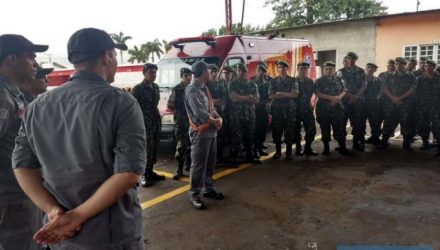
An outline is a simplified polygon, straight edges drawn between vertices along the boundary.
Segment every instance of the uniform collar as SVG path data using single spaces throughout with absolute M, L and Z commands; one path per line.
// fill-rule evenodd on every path
M 77 71 L 71 76 L 72 77 L 68 80 L 71 81 L 75 79 L 88 80 L 97 83 L 102 83 L 109 84 L 107 81 L 97 74 L 89 71 Z
M 21 94 L 20 90 L 19 90 L 18 86 L 12 83 L 5 77 L 1 75 L 0 76 L 0 86 L 3 85 L 7 90 L 9 92 L 15 97 L 19 97 Z

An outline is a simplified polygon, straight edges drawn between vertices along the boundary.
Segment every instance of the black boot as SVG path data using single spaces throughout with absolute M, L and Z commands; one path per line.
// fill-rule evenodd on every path
M 276 145 L 276 151 L 272 158 L 272 159 L 276 160 L 280 158 L 282 154 L 281 153 L 281 145 L 282 144 L 278 143 Z
M 383 149 L 385 149 L 389 147 L 389 141 L 388 143 L 389 137 L 388 135 L 384 135 L 383 134 L 382 139 L 379 144 L 378 147 L 378 148 Z
M 346 145 L 344 141 L 341 141 L 337 143 L 339 143 L 339 154 L 346 156 L 351 156 L 354 154 L 346 148 Z
M 322 154 L 325 155 L 329 155 L 330 153 L 330 146 L 328 141 L 323 141 L 324 150 L 323 150 Z
M 183 173 L 184 161 L 179 161 L 178 169 L 177 170 L 175 174 L 172 178 L 174 180 L 178 180 L 185 175 Z
M 428 138 L 422 138 L 423 143 L 422 147 L 419 148 L 422 150 L 428 150 L 430 147 Z
M 240 164 L 238 156 L 238 153 L 233 153 L 231 156 L 232 160 L 231 161 L 231 167 L 234 168 L 238 168 Z
M 411 146 L 411 138 L 408 138 L 404 137 L 404 140 L 402 146 L 405 151 L 409 152 L 413 152 L 414 150 Z
M 290 144 L 286 144 L 286 155 L 285 159 L 290 161 L 291 160 L 293 159 L 292 154 L 292 144 L 288 143 Z
M 253 154 L 255 159 L 260 159 L 261 156 L 260 155 L 256 147 L 254 147 L 253 150 Z
M 262 164 L 262 162 L 258 159 L 256 159 L 252 151 L 250 150 L 246 152 L 246 161 L 247 163 L 258 164 Z
M 149 187 L 153 185 L 153 181 L 150 174 L 148 173 L 150 172 L 145 172 L 143 176 L 142 177 L 141 182 L 141 186 L 144 187 Z
M 361 138 L 358 136 L 354 136 L 353 139 L 353 149 L 359 151 L 364 151 L 365 145 L 364 147 L 364 143 L 363 143 Z
M 302 156 L 305 154 L 302 152 L 302 148 L 301 141 L 297 141 L 296 144 L 296 156 Z
M 318 154 L 317 152 L 313 150 L 311 146 L 312 142 L 311 141 L 307 141 L 305 145 L 304 152 L 305 155 L 310 156 L 317 156 Z

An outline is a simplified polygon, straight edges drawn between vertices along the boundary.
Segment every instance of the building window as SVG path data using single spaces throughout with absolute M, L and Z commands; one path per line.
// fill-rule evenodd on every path
M 431 59 L 435 59 L 433 58 L 434 52 L 434 46 L 432 45 L 424 45 L 420 46 L 420 57 L 427 57 Z
M 417 58 L 417 54 L 418 46 L 405 46 L 404 49 L 404 56 L 406 59 L 413 58 Z
M 437 45 L 437 63 L 440 63 L 440 45 Z

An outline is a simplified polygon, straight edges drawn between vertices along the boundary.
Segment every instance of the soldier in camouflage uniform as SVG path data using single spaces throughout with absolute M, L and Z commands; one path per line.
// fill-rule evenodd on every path
M 218 84 L 223 86 L 223 87 L 226 91 L 227 95 L 226 96 L 226 103 L 225 107 L 223 111 L 223 125 L 221 129 L 224 134 L 224 138 L 225 138 L 223 147 L 224 146 L 225 148 L 229 148 L 229 155 L 225 157 L 226 156 L 222 155 L 225 160 L 224 161 L 231 156 L 231 151 L 230 153 L 231 147 L 231 143 L 230 141 L 231 135 L 229 123 L 230 117 L 229 119 L 230 102 L 231 104 L 229 97 L 229 84 L 232 79 L 233 73 L 234 73 L 234 69 L 230 66 L 224 66 L 221 72 L 221 75 Z M 224 154 L 224 152 L 221 153 Z
M 257 69 L 257 75 L 251 78 L 251 81 L 256 84 L 260 97 L 259 103 L 256 106 L 255 113 L 256 117 L 255 126 L 254 140 L 255 140 L 254 154 L 258 159 L 260 156 L 267 156 L 268 154 L 263 148 L 269 123 L 269 103 L 270 101 L 268 93 L 271 78 L 266 74 L 267 68 L 264 62 L 258 64 Z
M 427 59 L 426 57 L 421 57 L 419 61 L 419 68 L 413 72 L 413 73 L 415 77 L 419 77 L 423 75 L 424 75 L 425 69 L 425 63 Z
M 147 151 L 147 165 L 141 182 L 142 186 L 147 187 L 152 185 L 155 180 L 165 180 L 164 176 L 158 175 L 153 171 L 153 167 L 157 160 L 157 151 L 160 138 L 161 124 L 161 117 L 158 109 L 158 105 L 160 98 L 159 86 L 155 83 L 157 67 L 155 64 L 147 63 L 143 67 L 144 80 L 133 88 L 132 94 L 137 100 L 141 108 L 144 118 L 146 131 Z
M 403 148 L 408 151 L 414 151 L 411 147 L 411 141 L 414 134 L 414 130 L 412 121 L 414 101 L 414 95 L 416 88 L 416 80 L 413 74 L 406 72 L 405 67 L 407 63 L 406 59 L 399 57 L 395 59 L 396 65 L 396 72 L 387 75 L 384 82 L 384 93 L 386 97 L 385 102 L 386 102 L 384 111 L 385 113 L 385 118 L 383 126 L 383 134 L 381 142 L 379 146 L 381 148 L 387 148 L 389 145 L 388 140 L 394 133 L 395 129 L 400 122 L 401 132 L 404 138 Z
M 364 97 L 365 103 L 363 107 L 363 114 L 364 124 L 368 120 L 371 131 L 371 136 L 366 142 L 374 145 L 378 145 L 380 141 L 381 130 L 381 126 L 383 121 L 383 111 L 382 82 L 379 78 L 374 76 L 374 74 L 379 66 L 373 63 L 367 63 L 365 69 L 367 77 L 367 82 L 368 82 L 366 91 L 364 93 Z
M 351 152 L 346 148 L 345 128 L 345 113 L 342 99 L 346 92 L 346 90 L 342 79 L 335 75 L 335 63 L 330 61 L 324 63 L 323 68 L 323 76 L 318 79 L 315 84 L 315 94 L 317 95 L 318 99 L 316 106 L 317 123 L 319 123 L 321 130 L 323 144 L 324 146 L 323 155 L 327 155 L 330 154 L 330 147 L 329 143 L 331 140 L 331 133 L 333 129 L 333 136 L 340 146 L 338 152 L 343 155 L 351 155 Z
M 425 66 L 424 75 L 417 78 L 417 87 L 415 96 L 416 110 L 417 110 L 416 115 L 416 125 L 417 133 L 421 136 L 423 143 L 422 150 L 426 150 L 430 148 L 429 141 L 430 133 L 432 129 L 431 126 L 431 112 L 432 107 L 438 108 L 440 106 L 433 106 L 433 102 L 435 90 L 433 88 L 439 79 L 438 75 L 434 71 L 436 64 L 433 60 L 429 59 L 425 61 Z
M 233 161 L 233 165 L 238 167 L 238 157 L 241 143 L 243 142 L 246 154 L 246 162 L 261 164 L 261 163 L 253 154 L 253 136 L 255 125 L 255 106 L 259 101 L 259 96 L 257 87 L 253 82 L 247 81 L 245 77 L 247 70 L 246 66 L 240 62 L 236 67 L 237 78 L 230 82 L 229 91 L 231 102 L 230 117 L 231 139 L 231 148 Z
M 286 144 L 286 160 L 292 160 L 292 145 L 294 138 L 295 125 L 296 107 L 296 99 L 298 96 L 298 85 L 294 78 L 290 77 L 287 73 L 288 67 L 288 63 L 280 60 L 277 64 L 280 73 L 277 77 L 273 79 L 269 88 L 269 96 L 272 101 L 271 105 L 272 125 L 272 130 L 273 142 L 275 143 L 276 149 L 273 159 L 279 159 L 281 156 L 281 151 L 282 137 L 284 133 L 284 140 Z
M 228 101 L 228 94 L 226 86 L 223 81 L 217 80 L 219 68 L 215 65 L 211 64 L 208 67 L 210 75 L 209 80 L 207 84 L 207 88 L 209 89 L 215 108 L 220 117 L 225 117 L 225 112 L 226 105 Z M 227 129 L 223 127 L 217 132 L 217 162 L 225 162 L 223 154 L 224 149 L 227 144 Z
M 191 82 L 192 77 L 192 73 L 190 69 L 185 67 L 180 69 L 181 82 L 174 87 L 168 101 L 167 107 L 174 112 L 175 132 L 175 136 L 177 144 L 176 147 L 175 159 L 178 161 L 178 168 L 173 178 L 175 180 L 179 180 L 183 175 L 183 170 L 185 162 L 188 170 L 191 163 L 190 150 L 191 145 L 189 137 L 189 122 L 186 110 L 184 104 L 185 93 L 185 89 Z
M 432 125 L 432 130 L 435 141 L 440 141 L 440 108 L 439 110 L 440 104 L 440 74 L 434 71 L 436 63 L 432 60 L 427 60 L 425 66 L 425 75 L 422 77 L 431 83 L 431 93 L 430 98 L 431 96 L 430 103 L 431 103 L 430 108 L 430 121 Z M 437 156 L 440 156 L 440 144 L 437 143 Z
M 319 155 L 312 149 L 311 145 L 314 139 L 316 132 L 315 118 L 313 110 L 313 107 L 311 103 L 311 99 L 314 93 L 314 84 L 313 80 L 307 77 L 307 72 L 310 65 L 306 62 L 302 62 L 297 64 L 298 71 L 298 75 L 295 79 L 297 83 L 298 87 L 299 93 L 296 104 L 297 105 L 296 114 L 296 121 L 294 137 L 295 137 L 294 141 L 296 142 L 296 155 L 301 156 L 304 154 L 311 156 Z M 305 143 L 304 153 L 302 152 L 301 141 L 301 127 L 304 126 L 305 133 L 305 137 L 306 145 Z
M 410 73 L 415 74 L 416 70 L 417 62 L 418 64 L 417 59 L 413 58 L 409 58 L 408 61 L 406 68 L 407 72 Z
M 347 55 L 348 66 L 343 68 L 338 72 L 338 76 L 344 80 L 346 89 L 347 91 L 344 97 L 343 102 L 345 109 L 346 118 L 345 119 L 345 126 L 349 118 L 352 129 L 353 139 L 353 149 L 360 151 L 364 150 L 365 139 L 364 138 L 366 128 L 362 118 L 362 111 L 364 102 L 363 98 L 363 94 L 367 87 L 367 83 L 365 71 L 361 68 L 356 66 L 356 62 L 358 58 L 357 54 L 353 52 L 349 52 Z

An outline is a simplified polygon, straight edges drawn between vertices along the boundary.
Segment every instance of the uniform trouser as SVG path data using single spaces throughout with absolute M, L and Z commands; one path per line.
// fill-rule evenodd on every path
M 253 143 L 253 137 L 255 126 L 255 113 L 253 112 L 245 116 L 246 115 L 231 118 L 230 122 L 231 134 L 231 151 L 233 157 L 237 157 L 239 153 L 241 144 L 242 142 L 247 153 L 252 152 Z
M 313 141 L 316 134 L 315 116 L 314 115 L 312 110 L 307 110 L 309 111 L 299 112 L 297 111 L 296 117 L 295 132 L 294 141 L 296 142 L 300 142 L 302 138 L 301 133 L 301 128 L 303 125 L 305 132 L 305 139 L 308 143 Z
M 86 241 L 83 246 L 79 246 L 76 244 L 72 244 L 67 241 L 63 241 L 61 244 L 51 245 L 50 244 L 50 249 L 53 250 L 93 250 L 144 250 L 144 241 L 142 237 L 141 238 L 141 239 L 137 241 L 132 242 L 119 245 L 111 246 L 88 246 Z
M 430 118 L 430 119 L 432 123 L 432 130 L 434 138 L 438 141 L 436 142 L 440 142 L 440 113 L 438 109 L 434 111 L 431 111 Z
M 185 160 L 190 160 L 191 146 L 189 135 L 189 128 L 187 127 L 181 126 L 183 127 L 176 127 L 175 135 L 177 143 L 176 146 L 176 150 L 175 157 L 178 162 L 185 162 Z
M 352 132 L 353 136 L 359 138 L 359 137 L 363 138 L 365 134 L 365 130 L 366 128 L 364 120 L 362 118 L 363 100 L 358 100 L 357 102 L 352 104 L 348 104 L 348 102 L 344 102 L 345 113 L 344 126 L 344 132 L 347 125 L 348 120 L 350 120 L 350 123 L 352 128 Z
M 333 138 L 340 143 L 345 141 L 345 115 L 343 110 L 337 110 L 333 109 L 326 112 L 317 112 L 317 121 L 319 124 L 321 129 L 322 139 L 323 142 L 327 142 L 331 141 L 331 133 L 333 130 Z
M 16 202 L 12 204 L 0 204 L 0 250 L 35 250 L 40 248 L 32 238 L 33 236 L 42 224 L 42 213 L 30 200 L 26 199 L 25 200 Z
M 412 113 L 412 109 L 409 104 L 405 104 L 397 105 L 388 103 L 385 107 L 385 115 L 383 127 L 383 135 L 388 138 L 392 136 L 398 124 L 400 123 L 401 129 L 401 133 L 405 139 L 410 137 L 414 135 L 414 131 L 412 118 L 413 114 Z
M 264 106 L 260 106 L 256 108 L 255 113 L 255 123 L 254 142 L 256 147 L 259 148 L 262 146 L 266 139 L 266 136 L 269 123 L 269 114 L 267 109 L 265 105 Z
M 424 139 L 428 139 L 431 131 L 431 125 L 429 107 L 417 106 L 417 112 L 415 115 L 417 119 L 416 120 L 416 128 L 417 134 L 421 136 Z
M 203 191 L 204 192 L 210 192 L 215 190 L 213 184 L 214 182 L 212 177 L 216 161 L 216 148 L 217 144 L 215 136 L 214 138 L 195 138 L 191 140 L 191 159 L 192 161 L 190 169 L 190 188 L 189 192 L 192 198 L 200 198 Z
M 146 129 L 146 141 L 147 149 L 146 147 L 147 155 L 147 163 L 145 171 L 145 173 L 151 172 L 153 169 L 154 164 L 156 164 L 157 160 L 157 154 L 158 146 L 160 139 L 160 132 L 161 128 L 160 127 L 156 127 L 152 129 Z
M 379 102 L 366 102 L 363 109 L 363 123 L 364 125 L 368 121 L 370 128 L 371 132 L 371 136 L 374 138 L 379 138 L 382 132 L 382 124 L 384 119 L 383 116 L 383 104 Z
M 223 157 L 223 150 L 226 146 L 227 147 L 229 139 L 228 137 L 229 131 L 228 124 L 228 120 L 226 119 L 226 115 L 222 112 L 220 112 L 219 114 L 221 118 L 222 116 L 223 122 L 222 127 L 221 129 L 217 131 L 217 153 L 219 157 Z M 218 109 L 221 110 L 221 108 Z
M 272 115 L 272 132 L 273 142 L 276 144 L 282 144 L 282 137 L 284 133 L 285 143 L 289 145 L 293 143 L 295 127 L 295 108 L 291 107 L 272 107 L 271 113 Z

